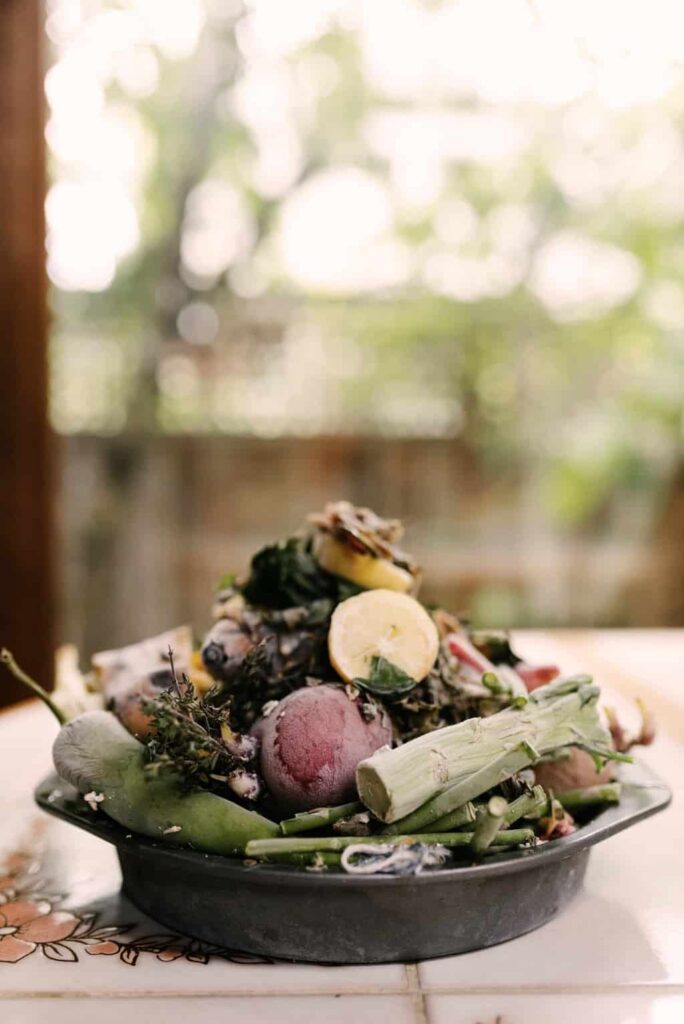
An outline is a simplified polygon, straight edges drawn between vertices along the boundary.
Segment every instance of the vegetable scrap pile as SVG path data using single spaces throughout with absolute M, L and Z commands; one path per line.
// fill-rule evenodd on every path
M 59 652 L 57 688 L 50 696 L 3 651 L 4 664 L 47 703 L 62 725 L 53 751 L 59 775 L 79 789 L 94 813 L 105 813 L 130 831 L 210 853 L 241 856 L 251 863 L 281 863 L 316 871 L 341 870 L 353 873 L 415 873 L 531 848 L 569 834 L 604 807 L 620 800 L 621 786 L 615 766 L 635 743 L 651 743 L 654 725 L 643 705 L 641 734 L 629 738 L 608 708 L 604 724 L 598 710 L 599 689 L 588 675 L 563 676 L 555 665 L 531 665 L 512 649 L 507 633 L 473 629 L 443 609 L 426 607 L 419 600 L 421 569 L 402 547 L 402 524 L 343 501 L 311 516 L 302 532 L 258 551 L 245 578 L 224 577 L 214 598 L 213 623 L 199 644 L 185 625 L 131 646 L 94 655 L 89 672 L 82 676 L 72 647 Z

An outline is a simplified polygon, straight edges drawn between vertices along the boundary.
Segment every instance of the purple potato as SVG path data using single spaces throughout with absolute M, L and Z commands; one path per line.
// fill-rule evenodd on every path
M 278 703 L 269 715 L 255 723 L 255 730 L 261 739 L 261 770 L 265 783 L 281 811 L 290 813 L 325 806 L 333 806 L 354 799 L 356 795 L 355 770 L 358 763 L 392 741 L 392 727 L 387 713 L 379 707 L 375 717 L 368 721 L 364 716 L 360 699 L 351 699 L 344 688 L 328 684 L 296 690 Z

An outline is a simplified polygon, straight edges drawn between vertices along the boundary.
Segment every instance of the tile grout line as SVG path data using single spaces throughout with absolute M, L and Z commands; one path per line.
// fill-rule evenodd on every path
M 83 1001 L 94 999 L 161 999 L 172 998 L 176 999 L 251 998 L 318 998 L 322 997 L 341 998 L 349 996 L 364 996 L 381 998 L 391 996 L 405 996 L 412 994 L 405 984 L 401 986 L 316 989 L 301 991 L 294 989 L 244 989 L 236 988 L 193 990 L 156 989 L 100 990 L 85 991 L 77 989 L 62 989 L 35 991 L 31 992 L 24 990 L 0 990 L 0 1006 L 3 1000 L 12 999 L 22 1000 L 77 999 Z
M 0 991 L 0 1007 L 5 1000 L 77 999 L 83 1001 L 99 998 L 124 1000 L 141 998 L 162 999 L 284 998 L 289 997 L 305 999 L 311 998 L 360 996 L 379 997 L 408 995 L 420 997 L 424 1006 L 426 996 L 441 995 L 547 995 L 570 996 L 595 995 L 684 995 L 684 983 L 655 983 L 592 985 L 480 986 L 421 986 L 415 964 L 405 966 L 406 986 L 396 987 L 359 988 L 298 991 L 283 989 L 266 990 L 261 989 L 243 990 L 239 989 L 173 990 L 105 990 L 86 992 L 79 990 L 47 990 L 36 992 L 17 990 Z M 418 1019 L 421 1024 L 430 1024 L 427 1007 Z
M 419 968 L 418 963 L 406 963 L 404 966 L 408 993 L 412 999 L 414 1014 L 414 1024 L 430 1024 L 429 1019 L 427 1003 L 425 995 L 421 987 Z
M 539 995 L 576 996 L 615 995 L 645 995 L 662 996 L 684 995 L 684 984 L 674 982 L 632 983 L 619 984 L 575 985 L 551 984 L 547 985 L 505 985 L 494 987 L 483 985 L 466 986 L 431 985 L 421 990 L 425 996 L 441 995 L 483 995 L 487 996 L 510 995 L 516 996 Z
M 392 996 L 406 996 L 411 994 L 406 985 L 389 987 L 311 989 L 304 991 L 293 989 L 243 989 L 237 988 L 193 990 L 156 989 L 102 990 L 85 991 L 77 989 L 62 989 L 35 991 L 17 990 L 0 990 L 0 1004 L 6 999 L 25 1000 L 76 999 L 82 1001 L 97 999 L 119 999 L 123 1000 L 143 998 L 148 999 L 207 999 L 272 998 L 276 999 L 292 997 L 305 999 L 326 997 L 341 998 L 356 996 L 366 996 L 372 998 L 384 998 Z

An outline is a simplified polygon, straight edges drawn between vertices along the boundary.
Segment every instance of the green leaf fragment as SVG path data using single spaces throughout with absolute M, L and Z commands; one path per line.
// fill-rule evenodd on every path
M 370 674 L 368 678 L 354 678 L 353 685 L 378 695 L 399 695 L 407 693 L 416 686 L 418 681 L 414 679 L 400 668 L 385 658 L 379 655 L 374 655 L 371 660 Z

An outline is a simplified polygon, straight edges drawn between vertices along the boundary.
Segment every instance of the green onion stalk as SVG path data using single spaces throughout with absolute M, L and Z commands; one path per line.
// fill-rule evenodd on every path
M 605 760 L 632 760 L 615 751 L 597 713 L 599 688 L 592 684 L 591 677 L 582 675 L 559 679 L 534 691 L 523 708 L 509 707 L 487 718 L 474 718 L 421 736 L 393 750 L 381 750 L 359 764 L 356 775 L 358 792 L 362 801 L 381 820 L 392 827 L 386 831 L 404 834 L 428 830 L 432 823 L 493 788 L 553 750 L 568 746 L 577 746 L 592 754 L 599 764 Z

